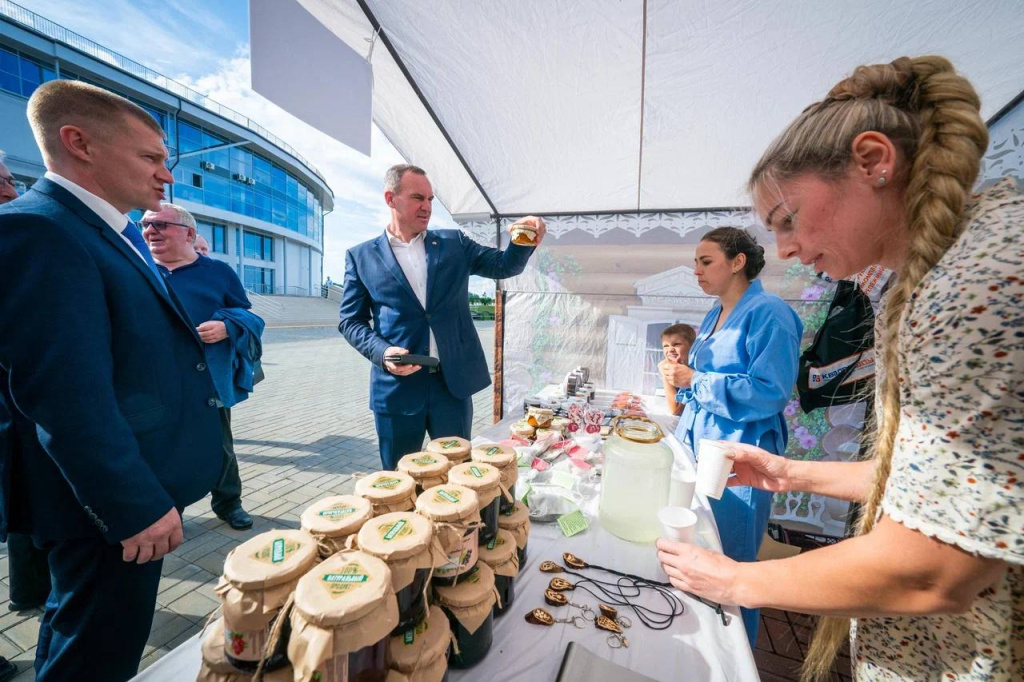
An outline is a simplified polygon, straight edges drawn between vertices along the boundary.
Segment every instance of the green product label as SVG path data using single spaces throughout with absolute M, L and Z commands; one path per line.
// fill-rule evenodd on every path
M 483 474 L 477 467 L 473 466 L 472 465 L 469 469 L 470 473 L 471 473 L 477 478 L 483 478 Z
M 459 446 L 459 440 L 447 440 L 440 443 L 440 444 L 443 449 L 449 449 L 454 448 Z
M 274 563 L 281 563 L 285 558 L 285 541 L 282 539 L 278 539 L 273 542 L 271 561 Z
M 441 498 L 445 501 L 452 503 L 459 503 L 460 499 L 449 492 L 445 490 L 438 490 L 436 496 Z
M 486 455 L 489 456 L 493 456 L 501 453 L 501 448 L 499 447 L 491 447 L 486 451 Z
M 497 538 L 495 537 L 490 540 L 486 545 L 487 549 L 492 550 L 496 547 L 495 546 Z
M 410 645 L 414 642 L 415 638 L 415 630 L 409 630 L 404 634 L 403 643 L 406 645 Z
M 393 540 L 399 533 L 408 523 L 403 519 L 395 523 L 387 533 L 383 537 L 384 540 L 387 541 Z
M 382 477 L 372 484 L 371 487 L 377 489 L 392 489 L 398 486 L 402 482 L 400 478 L 386 477 Z
M 412 462 L 421 466 L 425 466 L 437 463 L 439 461 L 434 458 L 428 455 L 429 456 L 422 456 L 411 460 Z
M 322 579 L 326 582 L 331 583 L 362 583 L 368 581 L 368 576 L 364 574 L 340 574 L 333 573 L 329 574 L 325 574 Z
M 357 511 L 354 507 L 342 507 L 340 508 L 332 508 L 319 512 L 318 516 L 331 518 L 349 515 Z

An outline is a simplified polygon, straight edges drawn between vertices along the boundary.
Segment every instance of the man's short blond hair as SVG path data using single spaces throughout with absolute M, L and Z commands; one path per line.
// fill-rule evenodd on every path
M 61 128 L 68 125 L 75 125 L 95 135 L 110 139 L 125 117 L 132 117 L 144 123 L 163 137 L 164 132 L 159 123 L 141 107 L 122 97 L 99 87 L 79 81 L 53 80 L 38 87 L 28 101 L 27 116 L 36 141 L 48 166 L 58 157 L 62 145 L 59 134 Z

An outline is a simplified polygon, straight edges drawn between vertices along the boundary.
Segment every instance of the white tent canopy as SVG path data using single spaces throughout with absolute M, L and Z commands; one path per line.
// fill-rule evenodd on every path
M 1024 90 L 1024 9 L 1017 0 L 761 0 L 757 2 L 680 0 L 433 0 L 295 0 L 361 55 L 368 53 L 375 23 L 383 31 L 372 52 L 374 121 L 409 162 L 427 167 L 438 196 L 453 215 L 670 211 L 745 205 L 744 179 L 760 153 L 787 122 L 858 64 L 889 61 L 899 56 L 932 53 L 948 56 L 982 93 L 984 117 L 992 116 Z

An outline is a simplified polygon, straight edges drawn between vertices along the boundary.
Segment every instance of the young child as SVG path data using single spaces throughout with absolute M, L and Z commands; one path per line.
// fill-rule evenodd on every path
M 696 331 L 690 325 L 679 323 L 668 327 L 661 333 L 662 347 L 665 359 L 660 362 L 658 366 L 662 376 L 666 399 L 666 403 L 670 414 L 677 415 L 681 414 L 684 406 L 676 401 L 677 388 L 669 382 L 666 376 L 665 368 L 670 364 L 686 364 L 689 352 L 696 338 Z

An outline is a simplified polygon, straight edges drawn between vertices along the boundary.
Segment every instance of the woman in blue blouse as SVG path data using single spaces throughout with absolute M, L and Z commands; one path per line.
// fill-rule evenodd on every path
M 724 226 L 704 235 L 696 250 L 694 272 L 703 291 L 719 300 L 705 318 L 685 364 L 667 364 L 662 372 L 667 383 L 678 388 L 677 400 L 685 406 L 675 435 L 696 453 L 699 439 L 736 441 L 754 445 L 775 454 L 784 454 L 789 435 L 782 412 L 792 392 L 797 377 L 799 346 L 804 326 L 794 311 L 779 297 L 766 292 L 756 278 L 764 266 L 764 249 L 744 230 Z M 726 556 L 738 561 L 754 561 L 769 520 L 772 493 L 748 487 L 728 487 L 720 500 L 710 500 Z M 758 632 L 758 611 L 743 609 L 744 622 L 752 647 Z

